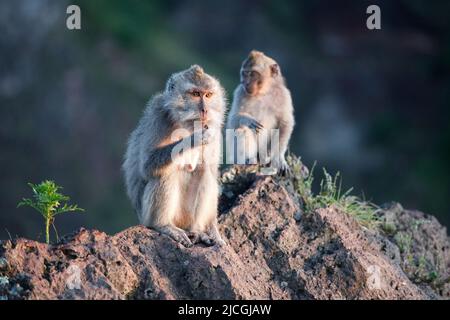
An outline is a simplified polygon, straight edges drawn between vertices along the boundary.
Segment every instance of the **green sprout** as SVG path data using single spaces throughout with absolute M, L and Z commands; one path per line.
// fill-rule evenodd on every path
M 411 249 L 413 243 L 412 236 L 404 232 L 398 232 L 394 237 L 394 239 L 397 245 L 402 253 L 408 253 L 412 250 Z
M 293 178 L 294 188 L 302 199 L 306 213 L 312 212 L 318 209 L 333 206 L 346 213 L 352 216 L 362 225 L 368 228 L 373 229 L 379 227 L 379 220 L 376 214 L 377 207 L 371 203 L 351 194 L 353 187 L 344 192 L 342 188 L 342 180 L 339 172 L 334 176 L 330 175 L 323 167 L 324 178 L 320 181 L 320 190 L 318 194 L 313 194 L 312 187 L 314 180 L 314 175 L 315 163 L 310 171 L 304 170 L 304 166 L 301 159 L 289 154 L 287 160 L 293 174 Z
M 315 197 L 316 207 L 323 207 L 334 206 L 352 216 L 362 225 L 372 229 L 379 226 L 379 221 L 375 213 L 376 206 L 369 202 L 362 200 L 358 197 L 351 194 L 353 188 L 348 189 L 347 191 L 343 192 L 342 187 L 342 180 L 338 171 L 334 177 L 333 177 L 323 168 L 324 179 L 320 182 L 320 193 Z
M 25 198 L 19 202 L 18 207 L 24 206 L 28 206 L 33 208 L 41 214 L 45 220 L 46 242 L 48 245 L 50 242 L 50 225 L 53 226 L 57 239 L 58 235 L 54 223 L 55 216 L 62 213 L 77 211 L 84 211 L 84 209 L 80 208 L 76 205 L 68 205 L 67 202 L 71 199 L 68 197 L 58 192 L 62 187 L 58 186 L 52 181 L 47 180 L 38 184 L 27 183 L 32 189 L 34 198 L 30 199 Z

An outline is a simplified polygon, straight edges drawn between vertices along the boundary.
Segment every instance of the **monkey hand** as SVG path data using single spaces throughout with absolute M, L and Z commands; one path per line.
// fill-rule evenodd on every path
M 190 149 L 185 156 L 185 162 L 183 166 L 182 165 L 182 169 L 188 172 L 193 172 L 196 168 L 199 162 L 199 157 L 200 155 L 198 150 Z
M 249 118 L 248 120 L 247 127 L 252 130 L 254 130 L 257 134 L 264 128 L 262 124 L 256 120 L 254 119 Z
M 240 123 L 241 125 L 245 126 L 254 131 L 258 134 L 260 130 L 261 130 L 265 127 L 262 124 L 253 118 L 245 116 L 246 117 L 242 117 Z

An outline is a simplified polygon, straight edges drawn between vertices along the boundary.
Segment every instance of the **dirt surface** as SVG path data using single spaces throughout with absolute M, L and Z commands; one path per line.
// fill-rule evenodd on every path
M 25 239 L 0 242 L 0 299 L 435 299 L 449 299 L 449 241 L 446 231 L 435 218 L 416 211 L 408 211 L 397 205 L 392 205 L 379 212 L 383 225 L 382 231 L 364 229 L 350 216 L 331 207 L 308 213 L 303 212 L 297 196 L 290 186 L 289 179 L 261 176 L 255 173 L 243 174 L 236 169 L 222 179 L 223 187 L 221 203 L 220 229 L 227 243 L 225 248 L 198 246 L 187 248 L 156 232 L 141 226 L 132 227 L 112 236 L 99 231 L 82 229 L 64 238 L 58 244 L 48 245 Z

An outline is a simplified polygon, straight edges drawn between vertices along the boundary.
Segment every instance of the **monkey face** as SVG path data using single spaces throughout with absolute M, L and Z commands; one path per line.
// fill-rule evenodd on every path
M 205 124 L 212 123 L 221 123 L 223 117 L 225 106 L 224 90 L 215 78 L 205 73 L 201 67 L 197 66 L 192 66 L 191 68 L 176 74 L 170 78 L 167 85 L 165 94 L 168 100 L 166 104 L 170 111 L 172 119 L 178 122 L 189 122 L 200 121 Z
M 241 82 L 242 84 L 244 89 L 248 95 L 253 96 L 258 95 L 260 91 L 263 86 L 263 78 L 261 74 L 257 71 L 255 70 L 247 70 L 243 69 L 241 73 Z
M 210 112 L 211 106 L 211 102 L 214 92 L 210 90 L 203 88 L 193 88 L 185 93 L 186 95 L 192 105 L 197 106 L 199 116 L 199 120 L 203 123 L 207 123 Z
M 280 73 L 278 65 L 273 59 L 265 55 L 264 53 L 253 50 L 242 64 L 241 73 L 241 83 L 246 93 L 251 96 L 256 96 L 265 93 L 270 88 L 272 81 L 278 79 Z

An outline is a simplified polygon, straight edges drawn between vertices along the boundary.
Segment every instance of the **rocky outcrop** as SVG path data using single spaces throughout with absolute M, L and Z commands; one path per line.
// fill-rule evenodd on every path
M 111 236 L 99 231 L 82 229 L 52 246 L 25 239 L 0 242 L 0 298 L 5 299 L 432 299 L 449 298 L 449 243 L 446 231 L 433 217 L 405 210 L 397 204 L 381 210 L 382 231 L 366 229 L 345 213 L 330 207 L 307 213 L 302 210 L 301 203 L 289 180 L 249 174 L 240 181 L 232 178 L 224 188 L 221 204 L 220 228 L 228 245 L 220 248 L 197 245 L 188 249 L 163 235 L 141 226 L 133 227 Z

